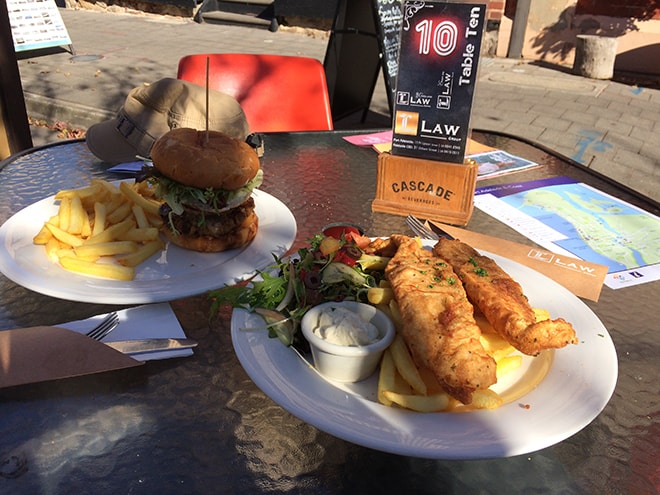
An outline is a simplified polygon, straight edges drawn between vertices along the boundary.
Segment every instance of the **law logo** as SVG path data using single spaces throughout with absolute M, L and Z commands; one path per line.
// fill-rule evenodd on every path
M 541 251 L 535 249 L 531 249 L 528 253 L 527 257 L 529 258 L 548 263 L 552 263 L 554 258 L 554 254 L 552 253 Z
M 451 107 L 451 96 L 447 96 L 439 95 L 437 99 L 436 108 L 440 110 L 449 110 Z
M 408 92 L 403 91 L 399 91 L 398 90 L 397 95 L 396 103 L 400 105 L 409 105 L 410 103 L 410 93 Z
M 398 134 L 416 136 L 419 122 L 419 114 L 416 112 L 401 111 L 397 109 L 395 116 L 395 121 L 394 132 Z

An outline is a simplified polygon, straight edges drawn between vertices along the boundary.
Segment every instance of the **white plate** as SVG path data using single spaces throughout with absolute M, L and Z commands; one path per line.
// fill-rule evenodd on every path
M 376 377 L 352 387 L 327 381 L 277 340 L 268 338 L 265 331 L 240 331 L 263 323 L 260 317 L 243 310 L 235 310 L 232 315 L 231 332 L 234 347 L 240 362 L 250 377 L 265 394 L 293 415 L 332 435 L 360 445 L 387 452 L 418 457 L 444 459 L 478 459 L 513 456 L 536 451 L 560 442 L 584 428 L 602 411 L 614 391 L 618 370 L 616 352 L 608 332 L 595 314 L 581 301 L 562 286 L 532 269 L 493 254 L 487 253 L 522 285 L 533 306 L 549 310 L 553 318 L 562 317 L 571 322 L 576 330 L 580 343 L 555 351 L 548 372 L 538 385 L 522 397 L 494 410 L 423 414 L 381 405 L 376 400 Z M 519 376 L 521 381 L 528 379 L 540 358 L 525 358 L 526 363 Z M 498 384 L 502 390 L 521 384 Z
M 57 213 L 58 205 L 52 196 L 31 205 L 16 213 L 0 227 L 0 271 L 12 281 L 36 292 L 59 298 L 76 301 L 112 304 L 138 304 L 168 301 L 197 294 L 248 278 L 273 261 L 273 253 L 281 256 L 291 247 L 297 231 L 296 222 L 292 213 L 281 201 L 262 191 L 256 189 L 253 194 L 259 219 L 259 228 L 255 239 L 245 247 L 221 253 L 201 253 L 183 249 L 168 242 L 161 255 L 152 257 L 137 268 L 135 279 L 127 282 L 104 279 L 68 272 L 47 258 L 44 247 L 32 244 L 32 239 L 49 217 Z

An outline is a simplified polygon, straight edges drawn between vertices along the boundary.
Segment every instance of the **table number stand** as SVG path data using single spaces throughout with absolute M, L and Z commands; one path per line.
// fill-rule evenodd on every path
M 402 7 L 403 19 L 401 27 L 391 152 L 379 155 L 376 197 L 372 204 L 372 210 L 402 215 L 413 214 L 451 224 L 463 226 L 469 222 L 474 208 L 473 203 L 478 166 L 465 157 L 470 131 L 469 124 L 485 18 L 486 5 L 451 1 L 419 1 L 405 0 Z
M 467 225 L 472 215 L 474 207 L 473 203 L 478 167 L 475 161 L 467 159 L 464 164 L 460 164 L 393 155 L 387 152 L 379 154 L 377 169 L 376 196 L 372 204 L 372 210 L 392 214 L 405 216 L 409 214 L 450 224 L 462 226 Z

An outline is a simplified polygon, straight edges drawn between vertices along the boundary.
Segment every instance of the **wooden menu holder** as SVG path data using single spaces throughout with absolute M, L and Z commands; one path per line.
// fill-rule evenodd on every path
M 465 164 L 460 164 L 393 155 L 385 151 L 378 156 L 376 197 L 372 204 L 372 210 L 404 216 L 411 214 L 427 219 L 437 220 L 452 225 L 464 226 L 469 222 L 474 208 L 473 202 L 478 168 L 477 163 L 466 158 Z

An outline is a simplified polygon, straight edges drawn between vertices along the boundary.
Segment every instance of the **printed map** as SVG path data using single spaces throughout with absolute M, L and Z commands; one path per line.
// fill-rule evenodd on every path
M 652 274 L 660 268 L 660 218 L 586 185 L 573 182 L 565 177 L 529 183 L 512 184 L 479 189 L 474 201 L 477 207 L 494 216 L 545 247 L 556 252 L 563 252 L 585 260 L 607 266 L 610 280 L 614 285 L 644 282 L 656 279 Z

